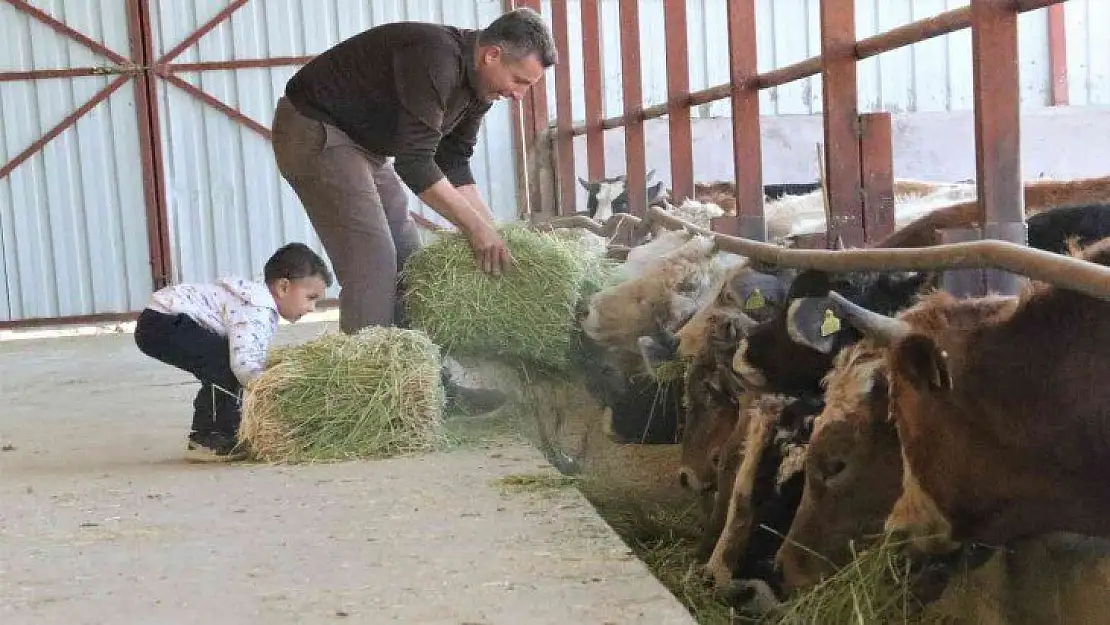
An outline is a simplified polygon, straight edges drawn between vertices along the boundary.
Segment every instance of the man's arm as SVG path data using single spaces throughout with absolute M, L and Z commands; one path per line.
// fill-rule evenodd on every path
M 490 223 L 494 223 L 492 212 L 477 189 L 470 165 L 481 124 L 492 104 L 487 103 L 472 107 L 452 131 L 443 137 L 439 143 L 436 154 L 435 161 L 450 181 L 463 195 L 474 210 Z
M 474 210 L 490 224 L 494 224 L 495 220 L 491 210 L 481 196 L 480 192 L 475 184 L 469 184 L 457 187 L 457 189 L 463 196 Z
M 426 62 L 427 56 L 400 49 L 393 58 L 400 105 L 397 122 L 397 133 L 404 139 L 404 147 L 396 154 L 394 167 L 402 181 L 425 203 L 457 227 L 468 237 L 477 261 L 484 271 L 498 275 L 512 264 L 511 256 L 497 232 L 445 175 L 436 161 L 441 138 L 440 128 L 442 123 L 446 99 L 454 88 L 458 78 L 450 68 L 442 68 Z

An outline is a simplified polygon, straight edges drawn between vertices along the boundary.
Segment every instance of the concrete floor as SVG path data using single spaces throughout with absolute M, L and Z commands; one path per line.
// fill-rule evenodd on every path
M 0 624 L 146 623 L 157 624 L 323 623 L 522 624 L 689 624 L 695 621 L 632 554 L 575 489 L 516 492 L 497 481 L 505 475 L 552 473 L 535 448 L 511 438 L 441 453 L 382 461 L 307 466 L 191 465 L 181 459 L 196 382 L 138 352 L 125 326 L 123 332 L 63 338 L 8 333 L 0 338 L 0 598 Z M 316 335 L 324 326 L 304 323 L 281 329 L 282 342 Z

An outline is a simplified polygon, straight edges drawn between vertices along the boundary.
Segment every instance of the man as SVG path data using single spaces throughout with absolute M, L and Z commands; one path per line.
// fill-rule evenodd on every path
M 279 170 L 298 195 L 333 264 L 340 288 L 340 327 L 349 334 L 371 325 L 401 325 L 397 275 L 407 257 L 420 245 L 401 183 L 466 235 L 481 269 L 496 276 L 509 268 L 514 261 L 494 227 L 493 216 L 478 192 L 469 164 L 481 122 L 494 101 L 501 98 L 520 99 L 557 60 L 553 40 L 540 15 L 524 7 L 505 14 L 480 31 L 416 22 L 387 23 L 354 36 L 317 56 L 290 79 L 274 113 L 273 144 Z
M 273 146 L 279 171 L 297 193 L 330 259 L 340 288 L 340 329 L 349 334 L 368 326 L 402 325 L 398 273 L 419 242 L 401 183 L 467 236 L 481 270 L 498 276 L 514 262 L 494 225 L 492 214 L 478 192 L 469 163 L 481 123 L 493 102 L 501 98 L 519 100 L 557 60 L 552 36 L 538 13 L 523 7 L 503 15 L 480 31 L 416 22 L 386 23 L 363 32 L 322 53 L 292 76 L 277 106 L 273 126 Z M 466 390 L 452 384 L 445 368 L 444 381 L 451 399 Z M 489 399 L 469 397 L 472 407 Z M 504 399 L 486 401 L 485 410 Z

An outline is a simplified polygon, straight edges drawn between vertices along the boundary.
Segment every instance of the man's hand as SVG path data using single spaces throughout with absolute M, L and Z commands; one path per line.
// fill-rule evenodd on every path
M 466 235 L 475 254 L 475 258 L 479 268 L 489 274 L 500 275 L 511 267 L 515 262 L 492 222 L 480 214 L 470 203 L 465 193 L 455 188 L 445 178 L 440 180 L 417 196 L 441 215 L 450 221 Z M 472 185 L 471 190 L 476 191 Z
M 505 243 L 491 224 L 481 221 L 468 236 L 478 266 L 486 273 L 498 276 L 507 271 L 515 262 Z

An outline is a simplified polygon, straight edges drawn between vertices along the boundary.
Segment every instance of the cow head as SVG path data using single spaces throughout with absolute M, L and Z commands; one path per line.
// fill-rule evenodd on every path
M 624 373 L 649 372 L 643 370 L 639 337 L 653 335 L 662 329 L 677 330 L 703 305 L 711 286 L 723 271 L 719 259 L 714 256 L 712 238 L 697 236 L 675 250 L 652 262 L 642 273 L 599 291 L 590 298 L 587 314 L 580 324 L 585 334 L 602 345 L 617 352 L 621 360 L 629 365 Z
M 711 334 L 704 347 L 691 361 L 685 378 L 684 393 L 686 412 L 680 439 L 682 447 L 679 481 L 684 487 L 697 491 L 711 490 L 716 487 L 716 478 L 722 449 L 735 426 L 741 405 L 750 397 L 745 397 L 738 380 L 728 367 L 736 342 L 752 321 L 742 314 L 721 314 L 711 317 Z
M 736 337 L 737 342 L 749 328 L 772 318 L 783 311 L 792 271 L 788 269 L 761 271 L 756 269 L 747 262 L 731 268 L 716 286 L 709 302 L 701 308 L 676 332 L 660 332 L 654 335 L 640 337 L 641 352 L 649 368 L 654 368 L 679 357 L 688 361 L 704 350 L 713 330 L 713 325 L 721 316 L 738 315 L 737 319 L 747 320 Z
M 827 294 L 833 290 L 845 294 L 850 300 L 876 310 L 894 312 L 908 306 L 929 278 L 927 274 L 913 272 L 829 274 L 818 270 L 807 270 L 798 275 L 791 284 L 785 310 L 752 330 L 737 349 L 732 366 L 749 388 L 798 396 L 820 393 L 820 381 L 832 366 L 832 359 L 839 350 L 859 340 L 862 334 L 850 324 L 841 324 L 839 318 L 827 314 Z M 814 326 L 811 322 L 815 318 L 820 322 Z
M 599 221 L 606 221 L 615 214 L 622 213 L 630 213 L 629 201 L 627 191 L 627 178 L 624 174 L 619 176 L 588 182 L 579 177 L 578 181 L 587 193 L 587 210 L 588 216 Z M 646 194 L 647 204 L 651 205 L 660 199 L 663 194 L 663 181 L 655 181 L 655 169 L 646 172 Z
M 838 355 L 833 369 L 826 378 L 825 408 L 819 417 L 807 450 L 804 492 L 788 535 L 776 557 L 786 587 L 792 589 L 806 588 L 815 584 L 824 576 L 849 563 L 852 558 L 851 546 L 882 533 L 884 523 L 900 493 L 902 472 L 900 447 L 895 426 L 887 419 L 888 398 L 884 354 L 864 341 L 844 350 Z
M 1016 299 L 998 297 L 958 300 L 944 293 L 936 293 L 894 318 L 857 305 L 834 291 L 816 306 L 829 308 L 833 314 L 868 337 L 873 344 L 885 349 L 889 378 L 888 413 L 901 443 L 902 489 L 885 523 L 886 532 L 909 540 L 911 551 L 920 554 L 940 554 L 954 551 L 967 536 L 969 517 L 998 516 L 1011 504 L 995 499 L 995 494 L 967 492 L 969 485 L 993 480 L 1001 494 L 1013 486 L 996 482 L 1004 478 L 976 446 L 976 436 L 969 426 L 982 418 L 957 390 L 953 372 L 961 369 L 966 357 L 962 334 L 979 329 L 985 320 L 1013 311 Z M 954 533 L 953 519 L 961 522 L 962 531 Z M 1037 477 L 1021 488 L 1031 488 Z M 982 508 L 973 513 L 969 505 Z M 811 326 L 809 335 L 817 333 Z

